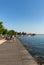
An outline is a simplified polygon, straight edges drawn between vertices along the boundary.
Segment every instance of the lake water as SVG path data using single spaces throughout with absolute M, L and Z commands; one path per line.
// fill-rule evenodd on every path
M 42 35 L 44 34 L 40 35 L 28 36 L 20 36 L 18 37 L 19 39 L 26 48 L 32 55 L 33 56 L 37 56 L 44 57 L 44 35 Z

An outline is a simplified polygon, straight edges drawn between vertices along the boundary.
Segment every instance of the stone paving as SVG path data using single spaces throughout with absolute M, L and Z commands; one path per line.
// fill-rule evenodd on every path
M 14 41 L 10 40 L 9 42 L 9 40 L 0 45 L 0 65 L 38 65 L 34 59 L 28 52 L 17 38 L 16 37 Z

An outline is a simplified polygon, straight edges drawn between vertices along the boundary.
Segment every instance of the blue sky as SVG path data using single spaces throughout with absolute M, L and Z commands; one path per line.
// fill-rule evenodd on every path
M 3 21 L 3 23 L 5 27 L 5 28 L 9 29 L 13 29 L 19 32 L 19 31 L 23 32 L 22 31 L 26 32 L 37 33 L 44 33 L 44 0 L 0 0 L 0 21 Z

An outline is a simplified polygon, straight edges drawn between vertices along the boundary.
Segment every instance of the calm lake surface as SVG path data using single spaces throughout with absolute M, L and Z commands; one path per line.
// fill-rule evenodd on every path
M 39 35 L 29 36 L 20 36 L 18 37 L 19 39 L 29 52 L 34 56 L 39 56 L 44 57 L 44 35 L 42 34 L 43 35 Z

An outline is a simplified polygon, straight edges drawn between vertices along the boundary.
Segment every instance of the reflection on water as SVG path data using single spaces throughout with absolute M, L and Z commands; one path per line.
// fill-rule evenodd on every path
M 41 58 L 43 62 L 44 60 L 44 35 L 36 35 L 32 36 L 22 36 L 18 37 L 22 43 L 26 48 L 32 55 L 32 56 Z

